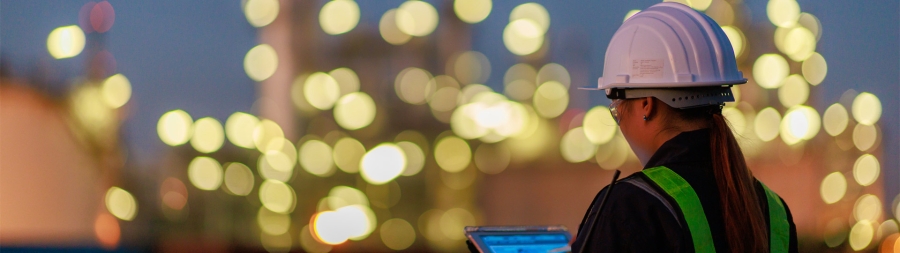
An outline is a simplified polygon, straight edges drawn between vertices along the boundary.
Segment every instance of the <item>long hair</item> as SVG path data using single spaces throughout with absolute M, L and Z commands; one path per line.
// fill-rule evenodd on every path
M 769 246 L 768 231 L 766 223 L 755 187 L 755 180 L 746 163 L 744 156 L 730 127 L 721 112 L 722 108 L 718 105 L 708 106 L 686 109 L 676 109 L 669 106 L 658 99 L 653 98 L 658 105 L 657 109 L 662 109 L 670 112 L 664 120 L 664 130 L 682 131 L 676 127 L 678 122 L 693 123 L 705 122 L 708 126 L 710 131 L 710 148 L 714 175 L 719 193 L 727 241 L 732 252 L 769 252 Z M 623 103 L 624 109 L 628 111 L 629 103 Z
M 721 112 L 721 106 L 716 105 L 687 109 L 678 109 L 670 108 L 680 120 L 692 121 L 701 120 L 707 120 L 710 132 L 710 146 L 713 170 L 719 192 L 726 234 L 732 252 L 769 252 L 769 242 L 766 224 L 755 187 L 755 180 L 747 165 L 741 149 L 730 127 Z

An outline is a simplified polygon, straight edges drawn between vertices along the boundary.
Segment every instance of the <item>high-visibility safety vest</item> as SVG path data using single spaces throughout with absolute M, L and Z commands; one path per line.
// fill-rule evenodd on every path
M 657 185 L 666 193 L 673 198 L 681 210 L 690 231 L 695 251 L 704 253 L 716 251 L 707 218 L 698 196 L 690 184 L 679 175 L 667 167 L 661 166 L 642 170 L 643 174 Z M 776 194 L 763 184 L 768 204 L 770 229 L 770 252 L 777 253 L 787 253 L 789 248 L 789 226 L 784 205 Z

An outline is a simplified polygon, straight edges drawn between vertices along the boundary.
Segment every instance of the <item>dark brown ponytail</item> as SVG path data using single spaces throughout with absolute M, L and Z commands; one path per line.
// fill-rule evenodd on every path
M 757 197 L 754 180 L 738 144 L 720 110 L 711 113 L 710 126 L 710 143 L 714 174 L 716 179 L 721 201 L 727 239 L 732 252 L 769 252 L 769 243 L 765 219 Z

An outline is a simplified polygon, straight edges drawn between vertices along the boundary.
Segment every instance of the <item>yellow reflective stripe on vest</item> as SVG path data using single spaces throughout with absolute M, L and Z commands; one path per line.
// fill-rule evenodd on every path
M 688 182 L 679 175 L 667 167 L 661 166 L 642 170 L 642 173 L 655 183 L 676 201 L 690 230 L 695 252 L 716 252 L 706 216 L 699 198 Z M 770 226 L 770 252 L 777 253 L 786 253 L 789 249 L 790 230 L 786 214 L 786 209 L 777 194 L 761 183 L 765 191 L 768 205 Z
M 680 208 L 690 231 L 695 251 L 704 253 L 711 252 L 715 252 L 715 248 L 706 216 L 698 196 L 690 184 L 679 175 L 670 169 L 661 166 L 642 170 L 643 174 L 653 181 L 670 196 L 674 199 Z
M 771 190 L 764 184 L 761 183 L 766 193 L 768 203 L 770 227 L 770 252 L 775 253 L 787 253 L 789 250 L 789 226 L 784 206 L 778 195 Z

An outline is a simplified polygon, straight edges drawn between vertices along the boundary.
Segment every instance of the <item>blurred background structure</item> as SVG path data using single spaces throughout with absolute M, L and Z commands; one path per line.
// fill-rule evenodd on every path
M 157 251 L 371 252 L 375 251 L 464 252 L 464 225 L 565 225 L 574 233 L 593 196 L 609 181 L 615 168 L 629 174 L 642 169 L 609 115 L 603 93 L 578 91 L 577 87 L 597 85 L 608 41 L 623 20 L 658 1 L 493 1 L 489 0 L 367 1 L 335 0 L 151 1 L 1 1 L 0 12 L 0 249 L 75 249 Z M 740 69 L 750 81 L 735 88 L 737 100 L 723 110 L 740 140 L 754 174 L 784 198 L 794 215 L 803 252 L 900 252 L 897 220 L 900 215 L 900 84 L 900 24 L 897 1 L 779 0 L 680 0 L 718 21 L 732 42 Z

